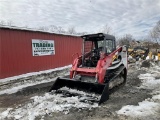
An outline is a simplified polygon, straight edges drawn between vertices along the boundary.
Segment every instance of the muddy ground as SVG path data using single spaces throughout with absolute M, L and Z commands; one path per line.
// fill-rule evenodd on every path
M 129 67 L 128 74 L 128 76 L 126 84 L 110 95 L 110 99 L 104 103 L 99 106 L 98 108 L 94 108 L 90 110 L 86 109 L 80 110 L 76 108 L 72 108 L 68 114 L 65 114 L 61 112 L 55 113 L 53 113 L 49 115 L 45 115 L 43 118 L 45 120 L 107 120 L 115 120 L 120 119 L 118 120 L 130 119 L 132 120 L 133 118 L 125 116 L 119 115 L 117 115 L 116 111 L 120 110 L 123 106 L 128 105 L 138 105 L 138 102 L 140 102 L 146 99 L 151 97 L 150 93 L 153 91 L 149 90 L 136 88 L 141 85 L 141 81 L 138 77 L 138 75 L 145 73 L 147 72 L 143 70 L 138 70 L 134 65 L 131 67 Z M 3 95 L 0 95 L 0 112 L 6 109 L 7 108 L 14 108 L 20 104 L 24 104 L 28 102 L 29 102 L 31 97 L 37 95 L 44 95 L 45 92 L 49 90 L 49 89 L 53 83 L 54 82 L 49 82 L 51 83 L 47 83 L 30 87 L 28 87 L 16 93 L 8 95 L 7 94 Z M 151 117 L 151 119 L 160 119 L 160 114 L 158 118 Z M 40 115 L 40 117 L 35 118 L 38 120 L 42 118 Z M 148 118 L 143 118 L 146 119 Z
M 115 113 L 122 108 L 122 106 L 129 105 L 137 105 L 139 101 L 140 102 L 149 97 L 151 97 L 149 93 L 152 92 L 144 89 L 142 89 L 140 90 L 135 87 L 140 86 L 141 82 L 138 78 L 138 75 L 146 72 L 142 70 L 133 71 L 135 70 L 130 69 L 128 73 L 128 77 L 127 82 L 125 86 L 121 87 L 116 91 L 110 95 L 110 99 L 101 105 L 99 106 L 101 107 L 90 110 L 83 110 L 79 112 L 77 111 L 79 110 L 73 110 L 67 115 L 62 114 L 58 113 L 59 114 L 53 114 L 49 116 L 45 116 L 45 120 L 83 120 L 106 120 L 125 119 L 132 119 L 132 118 L 121 116 L 119 116 Z

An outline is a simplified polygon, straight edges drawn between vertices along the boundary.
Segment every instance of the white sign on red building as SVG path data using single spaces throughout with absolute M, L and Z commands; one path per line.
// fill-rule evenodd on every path
M 55 47 L 54 40 L 44 40 L 32 39 L 32 55 L 35 56 L 39 56 L 50 55 L 54 55 L 55 53 Z

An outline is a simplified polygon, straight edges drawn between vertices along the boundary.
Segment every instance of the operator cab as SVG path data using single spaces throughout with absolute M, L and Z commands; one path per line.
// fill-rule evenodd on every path
M 81 36 L 83 39 L 83 48 L 82 55 L 83 53 L 82 60 L 82 67 L 96 67 L 97 65 L 97 63 L 100 58 L 100 53 L 102 52 L 106 55 L 108 55 L 115 50 L 116 50 L 115 37 L 111 35 L 100 33 L 96 34 L 93 34 Z M 87 43 L 89 42 L 91 46 L 90 50 L 86 52 L 85 49 L 86 43 Z

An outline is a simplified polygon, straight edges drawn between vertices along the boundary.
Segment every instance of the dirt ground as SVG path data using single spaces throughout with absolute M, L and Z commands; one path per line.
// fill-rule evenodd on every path
M 147 72 L 145 71 L 136 69 L 134 66 L 129 68 L 128 73 L 127 80 L 126 84 L 116 91 L 110 95 L 110 99 L 96 108 L 90 109 L 92 110 L 86 109 L 81 110 L 76 108 L 72 108 L 68 114 L 65 114 L 61 112 L 55 113 L 49 114 L 51 115 L 46 115 L 43 117 L 44 120 L 107 120 L 124 120 L 128 119 L 132 120 L 133 118 L 117 114 L 116 111 L 120 110 L 123 106 L 128 105 L 137 105 L 139 101 L 140 102 L 146 99 L 151 97 L 150 93 L 153 91 L 146 89 L 142 89 L 136 88 L 141 85 L 141 81 L 138 77 L 138 75 L 145 73 Z M 14 94 L 6 95 L 8 94 L 2 95 L 0 95 L 0 111 L 1 111 L 7 108 L 13 108 L 19 105 L 20 104 L 24 104 L 30 101 L 30 97 L 37 95 L 43 95 L 49 89 L 52 84 L 52 82 L 48 83 L 47 83 L 40 85 L 32 86 L 25 89 Z M 43 118 L 42 117 L 41 116 L 36 118 L 38 120 Z M 160 119 L 160 114 L 158 118 L 152 118 L 155 119 Z M 143 118 L 146 119 L 148 118 Z

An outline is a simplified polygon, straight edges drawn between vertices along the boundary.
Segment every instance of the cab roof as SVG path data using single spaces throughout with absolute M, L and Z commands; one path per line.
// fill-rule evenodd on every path
M 115 37 L 111 35 L 102 33 L 98 33 L 96 34 L 90 34 L 81 36 L 81 38 L 85 40 L 86 41 L 101 41 L 105 39 L 114 40 L 115 40 Z

